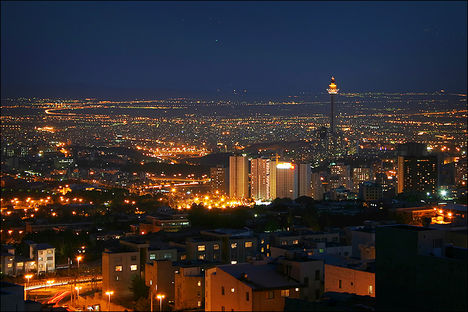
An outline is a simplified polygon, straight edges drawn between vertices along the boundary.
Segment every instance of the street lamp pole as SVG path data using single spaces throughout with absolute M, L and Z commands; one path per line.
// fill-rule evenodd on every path
M 27 284 L 24 294 L 25 292 L 25 300 L 27 300 L 27 289 L 29 286 L 29 282 L 30 278 L 34 277 L 33 276 L 32 274 L 29 274 L 24 276 L 27 280 Z
M 108 291 L 104 294 L 108 295 L 109 300 L 108 301 L 108 311 L 110 312 L 110 307 L 111 295 L 115 294 L 114 293 L 114 291 Z
M 157 300 L 158 298 L 160 303 L 160 307 L 159 311 L 162 311 L 162 301 L 165 297 L 165 295 L 163 294 L 158 294 L 157 296 Z

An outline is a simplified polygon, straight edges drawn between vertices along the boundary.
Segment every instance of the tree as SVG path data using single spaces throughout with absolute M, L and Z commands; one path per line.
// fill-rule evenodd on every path
M 149 287 L 145 285 L 145 281 L 138 275 L 134 275 L 134 276 L 131 281 L 131 284 L 129 288 L 133 293 L 133 297 L 135 301 L 141 298 L 146 298 L 148 297 Z
M 137 301 L 135 305 L 135 311 L 149 311 L 151 307 L 150 306 L 150 301 L 149 299 L 144 297 L 140 297 Z

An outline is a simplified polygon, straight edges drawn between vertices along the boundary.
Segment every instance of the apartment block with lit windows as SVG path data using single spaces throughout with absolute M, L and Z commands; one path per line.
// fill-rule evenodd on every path
M 128 248 L 120 247 L 122 248 L 110 249 L 106 249 L 102 254 L 102 265 L 103 287 L 103 291 L 111 290 L 116 292 L 120 296 L 127 296 L 132 294 L 129 287 L 133 278 L 140 275 L 140 252 L 132 250 Z
M 256 264 L 244 263 L 246 264 L 228 265 L 220 266 L 207 270 L 205 274 L 205 311 L 283 311 L 285 304 L 285 298 L 299 298 L 301 284 L 285 276 L 278 272 L 275 264 Z
M 175 293 L 174 310 L 200 309 L 204 306 L 205 278 L 205 273 L 203 268 L 198 266 L 194 266 L 192 267 L 181 267 L 176 271 L 174 276 L 175 288 Z
M 208 237 L 192 237 L 187 239 L 185 244 L 186 246 L 187 260 L 195 260 L 218 261 L 222 261 L 221 252 L 222 242 L 221 240 Z
M 48 244 L 44 243 L 40 243 L 40 244 L 28 241 L 28 243 L 30 250 L 30 258 L 36 262 L 37 272 L 39 274 L 48 272 L 55 271 L 55 248 Z

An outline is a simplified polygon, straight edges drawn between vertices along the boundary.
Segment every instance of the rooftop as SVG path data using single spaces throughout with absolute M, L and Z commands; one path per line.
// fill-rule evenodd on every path
M 253 265 L 255 264 L 243 263 L 245 264 L 229 265 L 225 265 L 217 267 L 220 269 L 248 285 L 252 288 L 257 290 L 270 289 L 283 289 L 287 288 L 300 287 L 299 283 L 289 279 L 279 273 L 276 269 L 276 265 L 272 264 Z

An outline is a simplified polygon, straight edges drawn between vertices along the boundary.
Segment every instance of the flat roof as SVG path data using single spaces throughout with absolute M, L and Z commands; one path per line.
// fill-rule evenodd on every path
M 301 285 L 297 282 L 280 274 L 276 269 L 277 265 L 273 264 L 266 264 L 256 265 L 248 263 L 241 264 L 219 266 L 218 269 L 220 269 L 253 288 L 258 290 L 275 289 L 282 289 L 300 287 Z

